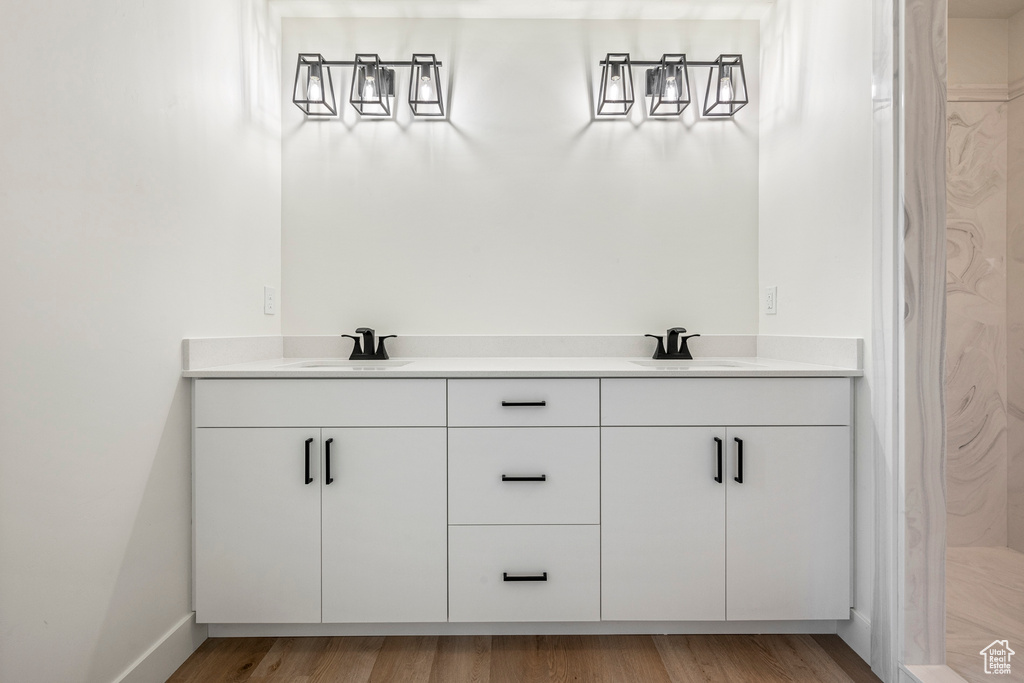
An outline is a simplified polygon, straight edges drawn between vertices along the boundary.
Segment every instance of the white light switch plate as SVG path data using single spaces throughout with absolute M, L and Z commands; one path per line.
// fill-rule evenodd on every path
M 773 315 L 777 314 L 777 306 L 778 290 L 777 286 L 765 287 L 764 303 L 765 315 Z
M 277 308 L 277 296 L 276 289 L 269 286 L 264 286 L 264 313 L 267 315 L 272 315 L 276 314 Z

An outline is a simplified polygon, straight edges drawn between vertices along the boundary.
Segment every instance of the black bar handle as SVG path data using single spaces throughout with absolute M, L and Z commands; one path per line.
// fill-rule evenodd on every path
M 737 449 L 737 476 L 733 479 L 738 483 L 743 483 L 743 440 L 737 437 L 733 440 L 738 444 Z
M 546 400 L 536 401 L 528 401 L 524 402 L 518 401 L 507 401 L 503 400 L 500 404 L 504 407 L 546 407 Z
M 721 484 L 723 480 L 723 440 L 717 437 L 713 437 L 716 444 L 717 452 L 717 476 L 714 477 L 714 481 Z
M 305 485 L 311 484 L 313 480 L 310 474 L 310 446 L 314 439 L 309 437 L 305 442 Z
M 542 482 L 546 481 L 546 474 L 535 476 L 509 476 L 502 473 L 501 481 L 506 482 Z
M 506 572 L 503 572 L 503 581 L 508 582 L 546 582 L 548 579 L 548 573 L 544 572 L 540 574 L 534 574 L 530 575 L 524 574 L 510 574 Z
M 334 480 L 331 474 L 331 445 L 334 439 L 329 437 L 325 442 L 325 484 L 330 485 Z

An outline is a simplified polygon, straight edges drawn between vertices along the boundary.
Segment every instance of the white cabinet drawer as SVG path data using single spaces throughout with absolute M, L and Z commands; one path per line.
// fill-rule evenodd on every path
M 600 527 L 596 525 L 566 526 L 449 526 L 449 622 L 501 622 L 596 621 L 600 619 Z
M 846 425 L 851 423 L 851 384 L 848 378 L 695 378 L 689 379 L 658 378 L 654 379 L 601 379 L 601 402 L 602 422 L 603 426 L 796 425 Z
M 482 379 L 478 380 L 450 380 L 448 388 L 448 410 L 449 426 L 595 426 L 599 425 L 600 387 L 598 379 Z
M 334 379 L 200 379 L 195 382 L 195 427 L 334 427 L 357 426 L 376 427 L 399 426 L 446 426 L 446 389 L 444 380 L 420 379 L 366 379 L 362 380 Z
M 489 428 L 449 430 L 448 449 L 448 484 L 449 524 L 598 524 L 600 520 L 600 430 L 596 427 L 570 428 Z

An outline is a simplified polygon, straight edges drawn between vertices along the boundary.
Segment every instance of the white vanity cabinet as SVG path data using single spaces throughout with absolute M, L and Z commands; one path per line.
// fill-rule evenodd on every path
M 850 488 L 851 462 L 849 381 L 844 379 L 756 378 L 752 379 L 615 379 L 602 381 L 602 616 L 603 620 L 825 620 L 850 618 Z
M 321 621 L 321 489 L 319 472 L 320 430 L 304 428 L 218 428 L 196 430 L 194 471 L 195 539 L 195 604 L 198 622 L 247 623 L 308 623 Z M 310 439 L 310 483 L 306 481 L 305 455 L 306 441 Z
M 437 622 L 447 620 L 447 534 L 445 386 L 444 380 L 212 380 L 196 381 L 194 462 L 195 496 L 195 606 L 199 623 Z
M 787 622 L 846 620 L 850 611 L 852 382 L 846 377 L 463 378 L 412 378 L 202 378 L 194 383 L 194 590 L 197 621 L 224 626 L 314 624 L 348 633 L 372 632 L 383 624 L 421 624 L 405 628 L 440 634 L 495 624 L 564 622 L 591 632 L 612 633 L 623 620 L 639 631 L 672 623 L 756 622 L 785 630 Z
M 602 616 L 603 620 L 710 621 L 725 619 L 725 486 L 714 481 L 716 463 L 713 437 L 725 435 L 710 427 L 604 427 L 602 431 Z
M 849 619 L 850 609 L 851 490 L 850 429 L 845 426 L 772 427 L 730 427 L 726 431 L 731 454 L 726 496 L 726 618 L 730 620 L 792 620 Z M 736 481 L 736 437 L 744 443 L 743 483 Z
M 322 569 L 323 573 L 322 616 L 323 623 L 432 622 L 447 621 L 447 595 L 445 439 L 444 428 L 349 428 L 322 430 L 325 450 L 331 448 L 331 479 L 324 471 L 322 497 Z
M 453 622 L 579 622 L 600 621 L 600 478 L 599 379 L 469 379 L 449 381 L 449 620 Z

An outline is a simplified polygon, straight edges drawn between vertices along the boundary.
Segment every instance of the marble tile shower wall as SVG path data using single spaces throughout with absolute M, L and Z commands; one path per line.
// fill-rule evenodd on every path
M 951 546 L 1003 546 L 1007 544 L 1007 487 L 1008 475 L 1007 426 L 1007 173 L 1008 103 L 1004 102 L 948 102 L 947 115 L 947 315 L 946 386 L 947 442 L 947 544 Z M 1022 267 L 1024 271 L 1024 234 L 1021 235 Z M 1019 365 L 1024 373 L 1024 354 Z
M 1008 546 L 1024 553 L 1024 94 L 1008 102 L 1008 192 L 1007 215 L 1008 257 L 1007 261 L 1008 323 L 1008 395 Z

